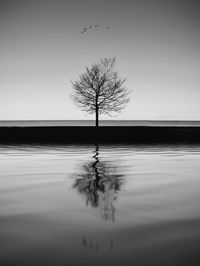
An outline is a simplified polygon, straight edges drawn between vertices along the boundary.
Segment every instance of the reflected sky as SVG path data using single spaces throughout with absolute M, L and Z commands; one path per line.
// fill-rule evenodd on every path
M 126 260 L 126 265 L 149 266 L 171 265 L 176 266 L 200 265 L 199 253 L 200 239 L 200 175 L 200 146 L 191 146 L 176 145 L 171 146 L 107 145 L 66 145 L 64 146 L 0 146 L 0 153 L 0 265 L 34 266 L 39 265 L 59 266 L 74 265 L 123 265 Z

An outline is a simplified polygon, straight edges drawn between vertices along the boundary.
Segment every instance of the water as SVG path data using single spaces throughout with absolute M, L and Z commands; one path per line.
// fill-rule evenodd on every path
M 99 146 L 91 145 L 63 145 L 61 146 L 0 146 L 0 265 L 6 265 L 34 266 L 41 265 L 55 266 L 70 265 L 159 265 L 173 266 L 182 265 L 200 265 L 199 253 L 200 247 L 200 146 L 170 146 L 108 145 Z
M 153 120 L 155 121 L 143 120 L 100 120 L 99 123 L 100 126 L 164 126 L 173 126 L 194 127 L 200 127 L 200 121 L 159 121 Z M 41 120 L 23 120 L 19 121 L 0 121 L 0 127 L 8 127 L 12 126 L 16 127 L 16 126 L 20 127 L 33 126 L 57 126 L 95 126 L 95 121 L 93 120 Z

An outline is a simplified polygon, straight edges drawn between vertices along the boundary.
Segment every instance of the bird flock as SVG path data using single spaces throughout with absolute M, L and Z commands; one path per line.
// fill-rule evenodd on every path
M 100 27 L 100 26 L 96 24 L 97 25 L 91 25 L 87 27 L 83 27 L 81 33 L 82 34 L 83 34 L 92 29 L 94 29 Z M 106 30 L 110 29 L 110 26 L 106 26 L 105 29 L 108 29 Z

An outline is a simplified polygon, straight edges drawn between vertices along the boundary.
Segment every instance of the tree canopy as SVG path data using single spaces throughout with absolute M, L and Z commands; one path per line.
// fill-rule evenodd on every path
M 76 105 L 82 110 L 92 114 L 92 113 L 96 113 L 96 126 L 98 126 L 99 114 L 106 114 L 111 115 L 120 112 L 125 107 L 129 100 L 129 91 L 124 87 L 125 79 L 120 79 L 118 73 L 119 72 L 114 71 L 114 67 L 116 60 L 115 58 L 106 58 L 102 60 L 101 59 L 100 63 L 94 64 L 89 68 L 87 67 L 85 72 L 79 76 L 79 81 L 72 82 L 73 92 L 71 95 L 71 98 Z

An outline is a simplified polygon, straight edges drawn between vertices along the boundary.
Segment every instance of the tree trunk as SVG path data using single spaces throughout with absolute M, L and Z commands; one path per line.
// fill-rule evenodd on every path
M 96 127 L 100 126 L 99 125 L 99 120 L 98 107 L 96 109 Z
M 95 104 L 96 110 L 96 127 L 100 126 L 99 125 L 99 120 L 98 107 L 98 95 L 96 95 L 96 100 Z

